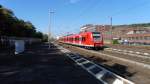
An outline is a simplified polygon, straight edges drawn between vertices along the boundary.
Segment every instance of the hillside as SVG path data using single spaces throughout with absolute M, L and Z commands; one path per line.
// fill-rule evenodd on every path
M 150 23 L 139 23 L 135 24 L 130 24 L 120 25 L 116 25 L 112 27 L 124 27 L 122 28 L 127 27 L 143 27 L 141 28 L 147 27 L 145 28 L 150 28 Z

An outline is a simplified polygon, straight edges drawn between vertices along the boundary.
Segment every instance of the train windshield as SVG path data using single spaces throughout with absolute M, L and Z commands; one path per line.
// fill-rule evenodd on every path
M 101 32 L 93 32 L 93 41 L 95 42 L 99 42 L 101 40 L 100 36 L 101 38 L 100 33 Z
M 93 38 L 100 38 L 100 32 L 93 32 Z

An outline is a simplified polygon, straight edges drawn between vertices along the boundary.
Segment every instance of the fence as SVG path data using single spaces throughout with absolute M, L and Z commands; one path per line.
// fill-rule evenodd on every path
M 34 43 L 38 43 L 41 42 L 41 39 L 35 38 L 29 38 L 15 37 L 1 36 L 0 37 L 0 49 L 14 49 L 16 39 L 17 40 L 23 40 L 25 43 L 25 45 L 30 45 Z

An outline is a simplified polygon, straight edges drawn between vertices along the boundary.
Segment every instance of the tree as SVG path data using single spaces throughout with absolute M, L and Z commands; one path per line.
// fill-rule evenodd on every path
M 43 38 L 43 34 L 42 33 L 38 31 L 38 32 L 35 33 L 35 37 L 37 38 L 41 38 L 42 39 Z
M 47 42 L 48 40 L 48 35 L 46 34 L 44 34 L 42 40 L 43 42 Z
M 14 15 L 13 11 L 9 10 L 11 9 L 4 8 L 1 4 L 0 6 L 0 35 L 6 36 L 10 36 L 23 37 L 32 37 L 43 38 L 43 34 L 41 32 L 37 32 L 36 29 L 36 27 L 29 21 L 25 21 L 21 19 L 19 19 Z
M 10 36 L 9 35 L 11 34 L 9 32 L 11 31 L 9 31 L 12 23 L 13 23 L 14 19 L 14 13 L 9 9 L 5 8 L 2 6 L 0 6 L 0 26 L 1 34 L 4 35 Z

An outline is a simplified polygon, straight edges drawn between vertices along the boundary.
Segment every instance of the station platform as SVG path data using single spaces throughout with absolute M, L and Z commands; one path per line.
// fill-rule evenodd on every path
M 79 66 L 69 58 L 59 49 L 55 46 L 52 43 L 50 49 L 48 48 L 48 44 L 44 43 L 43 44 L 39 44 L 33 45 L 27 48 L 25 52 L 21 54 L 14 56 L 16 55 L 8 55 L 7 53 L 3 54 L 0 53 L 0 84 L 101 84 L 100 82 L 86 71 Z

